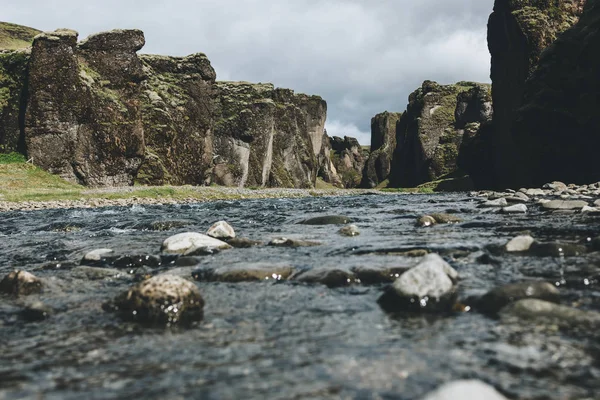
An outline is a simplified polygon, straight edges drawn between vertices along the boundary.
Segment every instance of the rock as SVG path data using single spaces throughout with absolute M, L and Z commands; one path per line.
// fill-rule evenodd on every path
M 595 208 L 596 207 L 600 207 L 600 198 L 598 201 L 597 199 L 594 203 Z
M 437 221 L 433 217 L 429 215 L 425 215 L 417 219 L 416 225 L 418 226 L 425 227 L 432 226 L 437 224 Z
M 560 242 L 550 242 L 546 243 L 534 242 L 529 249 L 529 254 L 540 257 L 551 257 L 574 256 L 579 256 L 587 253 L 587 250 L 585 246 L 573 243 Z
M 546 195 L 545 191 L 541 189 L 527 189 L 525 193 L 528 196 L 542 196 Z
M 218 239 L 225 240 L 232 239 L 236 237 L 234 229 L 225 221 L 219 221 L 212 225 L 208 230 L 206 234 L 211 237 Z
M 245 238 L 234 238 L 226 241 L 228 244 L 235 248 L 249 248 L 262 245 L 262 242 L 249 239 Z
M 331 288 L 347 286 L 355 282 L 355 277 L 351 272 L 344 269 L 330 268 L 317 268 L 300 272 L 289 278 L 294 281 L 310 284 L 322 284 Z
M 475 380 L 463 380 L 461 381 L 455 381 L 444 385 L 426 396 L 421 400 L 460 400 L 464 399 L 475 400 L 508 400 L 498 392 L 491 386 L 483 382 Z
M 143 267 L 158 268 L 161 264 L 161 260 L 159 257 L 146 255 L 137 255 L 131 256 L 127 255 L 117 258 L 112 264 L 112 266 L 118 269 L 134 269 Z
M 501 207 L 503 208 L 508 206 L 508 204 L 505 198 L 499 198 L 499 199 L 487 201 L 480 204 L 478 207 L 483 208 L 492 208 Z
M 203 318 L 203 311 L 204 301 L 197 287 L 192 283 L 180 277 L 168 275 L 160 275 L 141 282 L 115 298 L 112 302 L 106 303 L 102 306 L 105 310 L 118 312 L 123 319 L 151 324 L 167 325 L 168 326 L 178 324 L 186 325 Z
M 188 257 L 193 257 L 206 256 L 215 255 L 221 252 L 222 251 L 218 248 L 212 247 L 206 247 L 203 246 L 199 247 L 193 247 L 189 249 L 184 253 L 183 252 L 183 256 Z
M 526 205 L 524 204 L 517 204 L 515 205 L 502 208 L 502 212 L 508 214 L 522 214 L 527 213 L 528 209 Z
M 92 280 L 115 279 L 130 279 L 129 275 L 125 272 L 120 271 L 116 269 L 110 268 L 105 268 L 85 266 L 80 266 L 71 270 L 71 275 L 76 278 L 83 279 Z
M 201 259 L 197 257 L 191 256 L 185 256 L 181 257 L 178 257 L 176 261 L 175 260 L 175 265 L 179 267 L 186 267 L 195 266 L 201 263 Z
M 431 216 L 435 221 L 436 222 L 440 224 L 446 224 L 459 223 L 463 222 L 462 219 L 451 214 L 441 213 L 434 213 L 436 214 L 431 214 Z
M 582 326 L 587 328 L 596 329 L 600 328 L 600 313 L 589 311 L 585 311 L 536 299 L 527 299 L 518 301 L 507 306 L 500 312 L 501 317 L 504 322 L 511 322 L 516 320 L 520 323 L 527 322 L 531 322 L 537 325 L 542 323 L 555 324 L 562 327 L 570 328 Z
M 26 296 L 39 293 L 43 290 L 43 284 L 41 280 L 34 275 L 28 272 L 20 270 L 15 270 L 4 277 L 0 283 L 0 293 L 3 293 L 15 296 Z
M 82 265 L 103 265 L 108 264 L 116 259 L 117 257 L 112 249 L 96 249 L 85 254 L 82 259 L 81 262 Z
M 215 269 L 209 273 L 203 272 L 193 272 L 192 275 L 198 280 L 205 280 L 210 281 L 235 283 L 244 282 L 265 281 L 272 282 L 285 280 L 293 274 L 294 268 L 288 265 L 278 265 L 257 263 L 255 264 L 247 264 L 229 267 L 222 267 Z
M 357 188 L 361 183 L 363 171 L 369 152 L 363 149 L 355 138 L 345 136 L 344 139 L 337 137 L 332 137 L 330 142 L 333 153 L 332 161 L 343 188 Z
M 392 283 L 404 273 L 410 269 L 410 267 L 386 267 L 384 268 L 365 266 L 351 268 L 351 272 L 355 275 L 355 280 L 363 284 L 369 285 L 385 283 Z
M 67 180 L 89 186 L 131 186 L 144 157 L 144 136 L 139 98 L 141 91 L 140 83 L 144 78 L 142 65 L 136 53 L 144 44 L 143 32 L 136 30 L 117 30 L 92 35 L 77 45 L 77 33 L 69 30 L 58 30 L 54 32 L 39 34 L 34 40 L 29 66 L 27 102 L 24 133 L 28 156 L 33 159 L 36 165 Z
M 360 231 L 356 225 L 351 224 L 343 227 L 337 232 L 341 235 L 346 236 L 347 236 L 351 237 L 360 235 Z
M 544 185 L 543 184 L 543 189 L 554 190 L 552 191 L 559 192 L 566 191 L 568 188 L 566 184 L 562 182 L 558 181 L 553 181 L 555 182 L 548 183 Z
M 217 249 L 219 250 L 232 248 L 229 244 L 203 234 L 192 232 L 185 233 L 181 233 L 170 237 L 163 242 L 161 250 L 164 254 L 169 254 L 194 255 L 189 252 L 199 249 Z
M 23 319 L 29 322 L 36 322 L 44 320 L 50 317 L 54 312 L 52 308 L 41 302 L 39 301 L 27 305 L 21 310 L 20 314 Z
M 454 282 L 458 277 L 458 273 L 437 254 L 429 254 L 422 259 L 420 263 L 403 274 L 393 283 L 379 299 L 378 302 L 383 309 L 390 312 L 403 311 L 445 311 L 451 309 L 456 298 Z
M 374 188 L 387 179 L 390 173 L 393 153 L 396 147 L 396 127 L 397 123 L 401 117 L 403 113 L 391 113 L 386 111 L 373 117 L 371 121 L 371 142 L 370 153 L 362 172 L 361 188 Z
M 470 130 L 477 131 L 482 119 L 488 119 L 490 115 L 481 111 L 485 108 L 491 112 L 491 108 L 481 103 L 475 91 L 485 92 L 485 85 L 468 82 L 459 82 L 454 85 L 441 85 L 431 81 L 424 81 L 422 86 L 410 95 L 406 112 L 401 116 L 396 129 L 396 147 L 393 154 L 389 179 L 389 187 L 415 187 L 426 182 L 435 181 L 446 175 L 457 172 L 457 160 L 467 125 Z M 482 85 L 482 89 L 474 89 Z
M 321 243 L 316 242 L 285 238 L 284 236 L 280 238 L 276 238 L 271 240 L 268 244 L 269 246 L 282 247 L 306 247 L 319 246 Z
M 577 200 L 567 201 L 569 200 L 552 200 L 541 205 L 543 209 L 548 210 L 581 210 L 583 207 L 588 206 L 588 202 Z
M 545 282 L 525 282 L 521 283 L 511 284 L 495 288 L 490 291 L 480 298 L 477 304 L 477 309 L 484 313 L 491 314 L 495 314 L 510 303 L 529 298 L 538 299 L 558 303 L 560 300 L 558 289 L 552 284 Z
M 322 216 L 311 218 L 305 220 L 300 222 L 300 224 L 309 225 L 339 225 L 351 223 L 353 221 L 349 217 L 343 216 L 331 215 L 333 216 Z
M 599 214 L 600 212 L 600 207 L 593 207 L 585 206 L 581 209 L 581 213 L 584 214 Z
M 187 226 L 191 223 L 184 221 L 153 221 L 148 227 L 149 230 L 156 231 L 167 231 L 182 228 Z
M 524 235 L 513 238 L 506 244 L 505 248 L 507 252 L 524 252 L 529 250 L 532 245 L 535 241 L 535 239 L 529 235 Z

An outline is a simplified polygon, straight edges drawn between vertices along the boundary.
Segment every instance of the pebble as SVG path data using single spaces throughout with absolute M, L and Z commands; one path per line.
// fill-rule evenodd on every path
M 532 245 L 535 241 L 535 239 L 529 235 L 521 235 L 523 236 L 518 236 L 512 239 L 506 244 L 505 248 L 507 252 L 524 252 L 529 250 Z
M 422 400 L 507 400 L 504 396 L 497 392 L 495 388 L 483 382 L 476 380 L 461 380 L 445 384 L 433 392 L 425 396 Z
M 510 214 L 527 213 L 528 209 L 526 205 L 524 204 L 517 204 L 512 206 L 504 207 L 502 210 L 503 213 Z
M 228 249 L 232 247 L 225 242 L 200 233 L 190 232 L 185 233 L 181 233 L 170 237 L 165 240 L 162 245 L 161 250 L 164 254 L 185 254 L 194 249 L 200 248 L 215 249 Z
M 0 293 L 3 293 L 15 296 L 26 296 L 39 293 L 43 290 L 43 283 L 38 277 L 26 271 L 19 270 L 15 270 L 6 275 L 0 282 Z
M 352 225 L 347 225 L 341 228 L 338 232 L 340 235 L 345 236 L 352 237 L 360 235 L 360 231 L 356 225 L 350 224 Z
M 223 240 L 232 239 L 236 237 L 234 229 L 227 222 L 223 221 L 218 221 L 209 228 L 206 233 L 209 236 L 214 238 Z
M 186 325 L 192 322 L 202 320 L 203 314 L 204 300 L 195 284 L 181 277 L 165 274 L 148 279 L 132 287 L 118 296 L 112 302 L 104 303 L 103 308 L 107 311 L 115 311 L 125 320 L 134 321 L 151 324 L 166 325 L 182 324 Z

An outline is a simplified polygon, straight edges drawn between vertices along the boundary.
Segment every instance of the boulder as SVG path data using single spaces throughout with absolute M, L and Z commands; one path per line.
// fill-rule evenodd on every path
M 357 282 L 363 284 L 369 285 L 385 283 L 392 283 L 404 273 L 411 268 L 405 266 L 393 267 L 361 266 L 352 268 L 351 271 L 354 275 Z
M 585 311 L 570 307 L 556 304 L 546 301 L 535 299 L 527 299 L 518 301 L 507 306 L 501 310 L 500 314 L 503 321 L 508 322 L 516 321 L 519 323 L 533 323 L 537 325 L 545 323 L 567 328 L 573 328 L 582 327 L 590 329 L 596 329 L 600 328 L 600 313 L 591 311 Z
M 347 286 L 355 282 L 355 278 L 352 272 L 344 269 L 334 268 L 316 268 L 305 271 L 302 271 L 289 278 L 294 281 L 310 284 L 322 284 L 331 288 Z
M 104 304 L 103 308 L 108 311 L 116 311 L 124 320 L 136 321 L 144 323 L 170 326 L 178 324 L 186 325 L 203 318 L 203 311 L 204 301 L 198 289 L 194 284 L 180 277 L 165 274 L 148 279 L 134 286 L 116 297 L 113 301 Z
M 346 216 L 334 215 L 328 216 L 322 216 L 309 218 L 300 222 L 300 224 L 309 225 L 336 225 L 347 224 L 352 222 L 351 218 Z
M 489 314 L 495 314 L 507 305 L 514 302 L 524 299 L 538 299 L 558 303 L 560 300 L 558 289 L 552 284 L 545 282 L 524 282 L 501 286 L 493 289 L 480 298 L 477 304 L 477 309 L 482 312 Z
M 43 290 L 43 283 L 38 277 L 26 271 L 19 270 L 15 270 L 6 275 L 0 282 L 0 293 L 3 293 L 15 296 L 26 296 L 39 293 Z
M 549 210 L 580 210 L 584 207 L 589 205 L 586 201 L 576 200 L 550 200 L 552 201 L 546 202 L 541 205 L 542 209 Z
M 535 239 L 529 235 L 521 235 L 510 240 L 505 246 L 506 252 L 524 252 L 529 250 L 532 245 L 535 241 Z
M 218 221 L 210 227 L 206 233 L 209 236 L 217 239 L 226 240 L 235 238 L 236 236 L 234 229 L 227 222 L 223 221 Z
M 483 382 L 476 380 L 463 380 L 461 381 L 456 381 L 445 384 L 433 392 L 425 396 L 422 400 L 460 400 L 464 399 L 475 400 L 507 400 L 505 397 L 495 390 L 495 388 Z
M 193 255 L 191 253 L 198 249 L 217 249 L 219 250 L 232 248 L 231 246 L 225 242 L 208 236 L 203 234 L 192 232 L 188 232 L 186 233 L 181 233 L 167 238 L 163 243 L 161 247 L 161 251 L 163 254 L 184 255 Z
M 403 113 L 392 113 L 386 112 L 375 115 L 371 121 L 371 140 L 370 153 L 362 172 L 361 188 L 373 188 L 377 186 L 388 178 L 390 173 L 393 153 L 396 147 L 396 126 Z
M 528 210 L 527 206 L 524 204 L 516 204 L 514 205 L 502 208 L 502 213 L 509 214 L 526 214 Z
M 401 275 L 385 292 L 377 301 L 383 309 L 390 312 L 403 311 L 447 311 L 451 309 L 456 298 L 455 280 L 458 279 L 458 273 L 437 254 L 428 254 L 417 265 Z
M 351 224 L 343 227 L 338 231 L 339 234 L 343 236 L 347 236 L 351 237 L 360 235 L 360 231 L 356 225 Z

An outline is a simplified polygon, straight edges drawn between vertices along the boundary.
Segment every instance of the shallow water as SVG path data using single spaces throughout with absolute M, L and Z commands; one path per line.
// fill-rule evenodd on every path
M 560 285 L 562 303 L 600 312 L 599 259 L 593 252 L 583 257 L 530 257 L 492 254 L 492 265 L 477 260 L 495 244 L 501 244 L 526 230 L 539 240 L 580 241 L 600 235 L 599 219 L 580 215 L 544 215 L 535 209 L 526 216 L 491 214 L 476 208 L 477 202 L 465 194 L 440 195 L 384 195 L 212 202 L 193 205 L 15 212 L 0 214 L 0 276 L 17 267 L 25 269 L 48 281 L 44 294 L 18 299 L 0 296 L 0 399 L 34 398 L 59 399 L 161 398 L 245 399 L 416 399 L 450 379 L 473 378 L 489 382 L 511 399 L 596 399 L 600 390 L 600 333 L 526 324 L 510 325 L 474 312 L 449 315 L 388 315 L 376 303 L 384 287 L 357 285 L 335 289 L 284 282 L 231 284 L 196 282 L 206 302 L 204 321 L 190 328 L 149 328 L 121 321 L 116 315 L 103 312 L 100 306 L 143 276 L 175 267 L 167 264 L 153 270 L 123 270 L 123 277 L 91 281 L 74 275 L 70 269 L 89 250 L 108 247 L 123 255 L 158 255 L 162 240 L 181 231 L 204 231 L 215 221 L 225 219 L 235 228 L 238 236 L 265 241 L 280 236 L 323 242 L 322 246 L 296 249 L 260 246 L 252 249 L 234 249 L 201 258 L 204 267 L 260 262 L 287 263 L 297 268 L 413 265 L 418 259 L 385 254 L 418 248 L 438 252 L 460 273 L 459 297 L 481 294 L 497 285 L 540 278 Z M 296 223 L 307 217 L 332 214 L 350 216 L 362 233 L 354 239 L 337 235 L 338 226 L 309 226 Z M 419 214 L 451 211 L 465 221 L 460 224 L 418 228 L 413 225 Z M 19 315 L 24 303 L 39 299 L 56 311 L 48 320 L 29 323 Z M 180 222 L 171 230 L 157 232 L 155 222 Z

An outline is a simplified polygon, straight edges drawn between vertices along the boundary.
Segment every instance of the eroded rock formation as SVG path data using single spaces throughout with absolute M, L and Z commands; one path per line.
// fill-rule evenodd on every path
M 355 188 L 360 185 L 362 177 L 362 172 L 365 167 L 365 163 L 369 155 L 368 151 L 363 149 L 356 138 L 346 136 L 342 138 L 334 136 L 330 140 L 330 144 L 332 151 L 332 160 L 342 187 L 347 188 Z
M 396 126 L 403 113 L 393 113 L 387 112 L 377 114 L 371 121 L 371 147 L 369 157 L 365 164 L 361 183 L 361 187 L 371 188 L 375 187 L 387 179 L 390 173 L 393 154 L 396 147 Z

